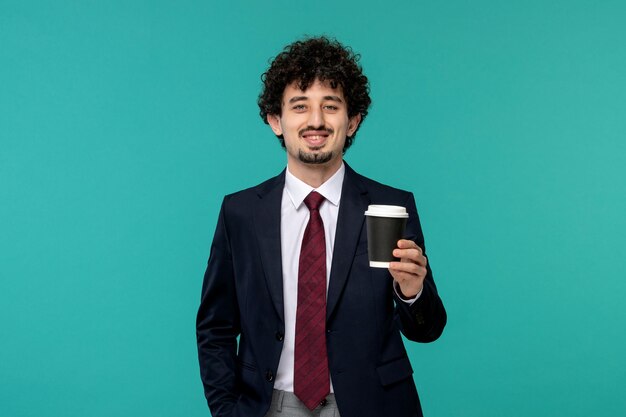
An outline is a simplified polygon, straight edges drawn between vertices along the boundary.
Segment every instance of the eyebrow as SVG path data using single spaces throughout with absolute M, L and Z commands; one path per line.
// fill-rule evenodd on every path
M 288 103 L 292 103 L 300 101 L 304 101 L 308 100 L 308 96 L 294 96 L 288 100 Z M 323 100 L 328 101 L 335 101 L 343 104 L 343 100 L 338 96 L 325 96 L 324 95 Z

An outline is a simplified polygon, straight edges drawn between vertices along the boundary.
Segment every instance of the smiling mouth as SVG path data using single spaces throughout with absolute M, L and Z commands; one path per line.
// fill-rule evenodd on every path
M 316 130 L 306 130 L 299 135 L 307 144 L 310 148 L 314 149 L 318 149 L 324 146 L 332 131 L 323 129 Z

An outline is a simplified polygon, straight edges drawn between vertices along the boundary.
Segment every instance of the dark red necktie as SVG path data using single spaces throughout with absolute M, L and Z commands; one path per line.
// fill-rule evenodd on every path
M 329 373 L 325 332 L 326 300 L 326 251 L 324 227 L 319 212 L 319 208 L 324 200 L 323 196 L 313 190 L 303 201 L 310 211 L 310 218 L 304 233 L 300 255 L 298 274 L 298 288 L 296 322 L 294 363 L 294 394 L 311 410 L 317 407 L 330 391 Z

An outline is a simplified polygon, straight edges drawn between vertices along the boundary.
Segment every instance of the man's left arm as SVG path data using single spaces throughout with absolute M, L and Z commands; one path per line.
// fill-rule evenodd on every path
M 421 342 L 430 342 L 435 340 L 440 336 L 447 321 L 446 312 L 437 290 L 426 254 L 423 235 L 413 196 L 411 193 L 405 203 L 409 216 L 406 229 L 407 239 L 399 240 L 398 247 L 394 251 L 394 256 L 400 258 L 400 262 L 390 262 L 389 271 L 393 278 L 396 291 L 396 310 L 400 317 L 403 334 L 410 340 Z M 405 301 L 415 298 L 419 293 L 419 297 L 413 302 L 409 304 Z

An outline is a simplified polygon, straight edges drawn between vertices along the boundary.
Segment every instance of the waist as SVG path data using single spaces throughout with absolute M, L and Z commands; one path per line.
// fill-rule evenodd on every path
M 274 389 L 272 396 L 272 407 L 275 409 L 280 409 L 284 406 L 289 407 L 295 407 L 297 408 L 302 407 L 307 408 L 302 402 L 293 392 L 285 391 Z M 329 393 L 326 397 L 319 405 L 323 407 L 330 406 L 336 406 L 336 401 L 334 393 Z

